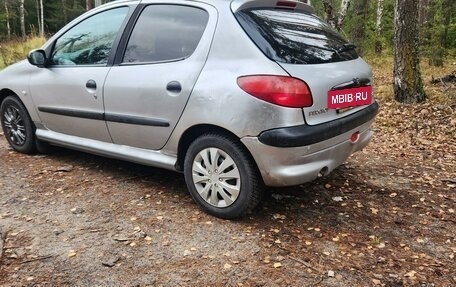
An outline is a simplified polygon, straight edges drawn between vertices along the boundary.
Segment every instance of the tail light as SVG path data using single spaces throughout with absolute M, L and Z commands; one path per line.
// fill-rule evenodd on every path
M 257 98 L 276 105 L 293 108 L 300 108 L 312 106 L 312 97 L 311 92 L 308 86 L 305 82 L 295 78 L 287 76 L 257 75 L 253 75 L 251 76 L 245 76 L 237 78 L 237 82 L 240 88 L 249 94 Z

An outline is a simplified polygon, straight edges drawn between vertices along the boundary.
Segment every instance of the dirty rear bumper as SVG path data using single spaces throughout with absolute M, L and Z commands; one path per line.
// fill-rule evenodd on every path
M 375 102 L 360 111 L 337 120 L 332 121 L 316 125 L 304 125 L 289 127 L 274 129 L 263 132 L 258 138 L 261 143 L 271 146 L 280 147 L 295 147 L 306 146 L 330 139 L 349 131 L 363 124 L 372 120 L 377 115 L 379 107 L 377 102 Z
M 344 163 L 351 154 L 364 148 L 370 142 L 374 132 L 370 129 L 373 119 L 343 133 L 329 139 L 315 143 L 303 146 L 291 147 L 281 147 L 273 146 L 262 143 L 258 137 L 247 137 L 240 139 L 251 153 L 255 160 L 263 178 L 265 184 L 269 186 L 291 186 L 300 184 L 311 181 L 317 178 L 320 173 L 326 175 L 340 165 Z M 359 139 L 355 142 L 350 141 L 351 134 L 359 132 Z

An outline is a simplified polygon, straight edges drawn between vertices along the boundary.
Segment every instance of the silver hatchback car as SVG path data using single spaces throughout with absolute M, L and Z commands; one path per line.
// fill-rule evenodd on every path
M 57 33 L 40 49 L 29 53 L 28 60 L 13 65 L 0 72 L 1 125 L 9 144 L 18 152 L 29 153 L 42 150 L 47 143 L 147 165 L 183 172 L 191 196 L 202 209 L 215 216 L 230 219 L 239 217 L 252 210 L 260 201 L 264 186 L 291 186 L 314 180 L 320 175 L 326 175 L 346 160 L 350 155 L 366 146 L 373 134 L 370 128 L 379 107 L 372 96 L 371 69 L 357 54 L 354 47 L 314 14 L 313 8 L 303 1 L 275 0 L 148 0 L 112 2 L 94 9 L 74 20 Z

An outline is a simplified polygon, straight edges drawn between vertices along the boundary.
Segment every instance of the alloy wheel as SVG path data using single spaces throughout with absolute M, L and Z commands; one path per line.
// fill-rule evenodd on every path
M 23 146 L 26 141 L 26 130 L 23 118 L 21 116 L 18 108 L 10 104 L 6 109 L 3 115 L 3 121 L 5 129 L 6 136 L 11 140 L 11 142 L 18 146 Z

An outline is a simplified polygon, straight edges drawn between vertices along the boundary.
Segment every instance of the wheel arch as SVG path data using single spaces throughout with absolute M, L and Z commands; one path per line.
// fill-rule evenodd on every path
M 15 92 L 9 89 L 5 88 L 1 90 L 0 91 L 0 105 L 6 97 L 10 96 L 14 96 L 19 100 L 20 100 L 23 105 L 24 103 L 22 101 Z
M 5 89 L 0 90 L 0 105 L 2 104 L 5 99 L 9 96 L 15 97 L 25 108 L 25 111 L 31 119 L 33 128 L 36 129 L 35 123 L 34 123 L 29 110 L 23 100 L 19 97 L 17 93 L 16 93 L 12 90 L 7 88 L 3 88 Z
M 184 162 L 185 156 L 187 152 L 189 147 L 194 140 L 202 135 L 209 133 L 214 133 L 227 136 L 239 142 L 239 143 L 249 156 L 252 162 L 258 170 L 258 167 L 252 155 L 245 145 L 240 141 L 239 137 L 230 131 L 224 128 L 215 125 L 207 124 L 198 124 L 187 129 L 182 135 L 179 141 L 177 152 L 177 161 L 175 166 L 177 171 L 183 172 Z

